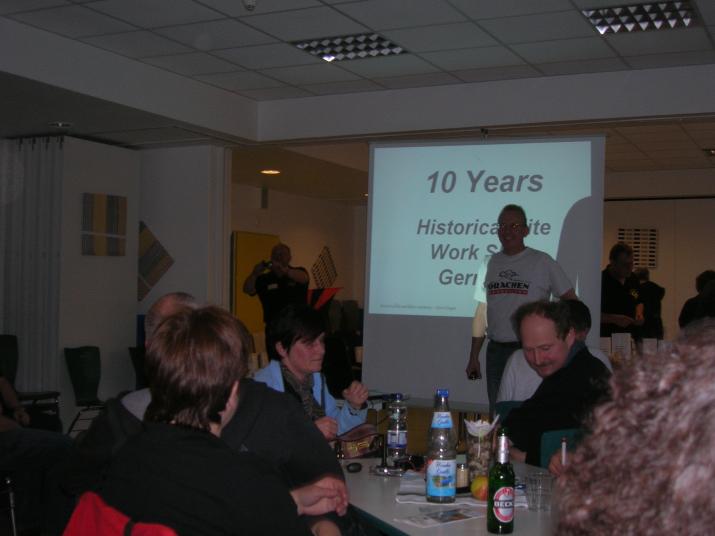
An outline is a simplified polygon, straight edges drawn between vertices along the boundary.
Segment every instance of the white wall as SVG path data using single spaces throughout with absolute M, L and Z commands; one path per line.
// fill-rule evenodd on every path
M 337 299 L 357 299 L 362 303 L 362 282 L 358 282 L 364 275 L 364 243 L 362 247 L 362 258 L 356 257 L 360 252 L 355 238 L 358 234 L 354 214 L 357 208 L 340 203 L 320 200 L 273 191 L 269 191 L 268 209 L 260 209 L 261 193 L 259 188 L 234 184 L 233 189 L 231 230 L 278 235 L 291 249 L 293 258 L 292 264 L 305 267 L 309 271 L 325 245 L 330 249 L 338 274 L 335 285 L 344 289 L 337 295 Z M 315 284 L 311 277 L 311 288 Z
M 168 292 L 179 291 L 188 292 L 200 300 L 224 305 L 228 303 L 227 283 L 228 263 L 228 234 L 230 187 L 224 149 L 211 146 L 193 146 L 142 151 L 141 160 L 141 199 L 140 218 L 174 259 L 174 263 L 139 305 L 139 311 L 144 314 L 155 300 Z
M 60 277 L 59 338 L 60 348 L 91 345 L 100 347 L 102 362 L 102 375 L 99 392 L 100 398 L 113 396 L 122 390 L 133 388 L 135 379 L 127 347 L 134 345 L 137 283 L 137 245 L 138 233 L 140 154 L 133 151 L 66 137 L 64 146 L 61 270 Z M 126 255 L 121 257 L 81 256 L 81 193 L 99 193 L 128 197 Z M 75 414 L 74 397 L 63 354 L 60 368 L 61 416 L 66 428 Z

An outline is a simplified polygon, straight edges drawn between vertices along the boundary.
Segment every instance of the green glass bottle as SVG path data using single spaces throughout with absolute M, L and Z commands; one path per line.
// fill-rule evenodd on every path
M 487 527 L 488 533 L 499 534 L 508 534 L 513 532 L 514 524 L 514 493 L 515 477 L 513 467 L 509 460 L 509 446 L 506 429 L 502 428 L 498 433 L 496 462 L 489 472 L 488 492 Z

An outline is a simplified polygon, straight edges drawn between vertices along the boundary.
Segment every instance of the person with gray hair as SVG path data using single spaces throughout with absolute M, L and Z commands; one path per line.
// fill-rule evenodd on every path
M 184 308 L 194 309 L 199 306 L 198 301 L 190 294 L 183 292 L 173 292 L 164 295 L 155 301 L 146 313 L 144 321 L 145 331 L 145 347 L 148 347 L 154 333 L 159 324 L 165 319 Z M 122 398 L 121 402 L 125 407 L 129 411 L 138 418 L 142 419 L 145 411 L 151 400 L 151 396 L 149 387 L 130 392 Z

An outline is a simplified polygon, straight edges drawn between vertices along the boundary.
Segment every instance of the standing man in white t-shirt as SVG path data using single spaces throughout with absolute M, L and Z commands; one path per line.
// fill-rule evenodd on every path
M 486 257 L 479 272 L 475 293 L 477 305 L 473 322 L 471 347 L 466 373 L 470 379 L 481 379 L 481 372 L 478 357 L 485 338 L 489 338 L 486 355 L 487 394 L 489 399 L 490 413 L 492 414 L 504 368 L 510 355 L 521 346 L 511 321 L 511 316 L 521 304 L 547 299 L 552 295 L 565 299 L 577 299 L 573 286 L 561 267 L 546 253 L 526 247 L 523 240 L 529 233 L 526 215 L 522 207 L 511 204 L 503 207 L 498 219 L 498 235 L 502 248 L 501 252 Z

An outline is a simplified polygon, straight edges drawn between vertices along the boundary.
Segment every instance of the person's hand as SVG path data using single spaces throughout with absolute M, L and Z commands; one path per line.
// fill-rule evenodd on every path
M 312 484 L 300 487 L 295 489 L 290 492 L 298 508 L 298 515 L 321 515 L 333 511 L 340 515 L 344 515 L 347 509 L 348 503 L 348 495 L 345 483 L 341 480 L 334 476 L 326 476 Z
M 311 524 L 310 529 L 314 536 L 341 536 L 341 532 L 338 526 L 330 520 L 322 518 Z
M 511 445 L 509 451 L 510 456 L 509 457 L 511 461 L 521 462 L 525 462 L 527 453 Z
M 634 319 L 628 316 L 624 315 L 616 314 L 612 314 L 610 317 L 610 323 L 614 324 L 622 328 L 626 328 L 634 323 Z
M 28 426 L 30 423 L 30 417 L 23 406 L 19 406 L 14 410 L 13 415 L 14 419 L 22 426 Z
M 562 463 L 561 458 L 561 450 L 557 450 L 551 457 L 548 465 L 548 469 L 552 474 L 558 478 L 564 471 L 565 467 Z
M 318 428 L 323 435 L 329 442 L 336 438 L 338 426 L 336 420 L 330 417 L 325 416 L 314 421 L 314 423 Z
M 475 376 L 475 379 L 481 379 L 481 374 L 480 365 L 478 357 L 470 356 L 465 372 L 468 378 L 471 379 Z
M 253 275 L 257 276 L 261 274 L 267 269 L 268 265 L 265 261 L 261 261 L 253 267 Z
M 357 381 L 353 381 L 348 388 L 342 391 L 343 398 L 355 409 L 360 409 L 366 401 L 368 397 L 368 389 L 361 383 Z

